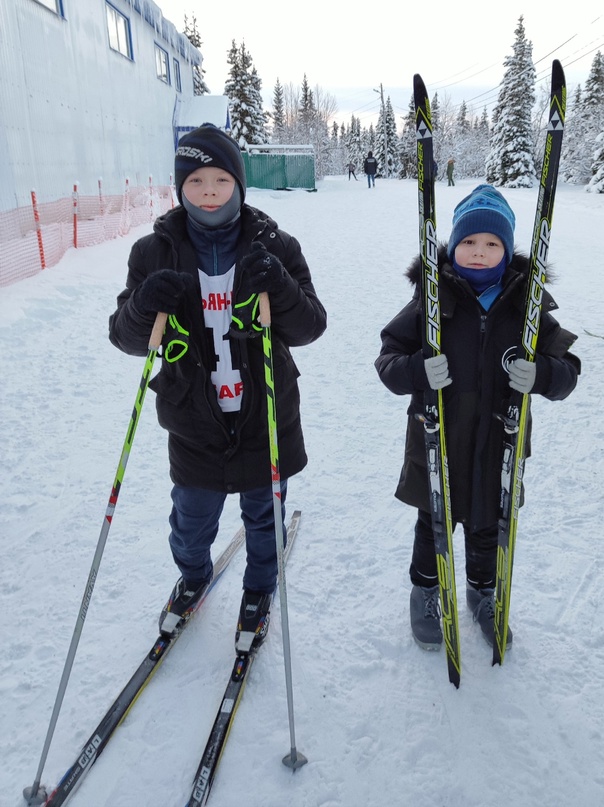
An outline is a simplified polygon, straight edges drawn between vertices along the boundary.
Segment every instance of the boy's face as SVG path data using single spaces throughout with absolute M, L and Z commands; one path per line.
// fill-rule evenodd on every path
M 224 169 L 207 166 L 197 169 L 187 176 L 183 184 L 182 191 L 190 203 L 209 213 L 216 211 L 229 201 L 233 193 L 236 181 L 234 177 Z
M 464 268 L 468 268 L 476 270 L 489 269 L 498 265 L 504 257 L 505 251 L 502 241 L 492 233 L 477 233 L 467 236 L 456 246 L 454 255 L 457 264 Z

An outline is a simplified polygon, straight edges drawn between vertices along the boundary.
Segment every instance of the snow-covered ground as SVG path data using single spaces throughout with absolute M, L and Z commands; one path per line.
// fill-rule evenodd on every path
M 502 667 L 491 667 L 491 654 L 461 599 L 462 683 L 458 691 L 448 681 L 444 653 L 424 653 L 412 640 L 408 624 L 409 564 L 415 512 L 392 498 L 402 459 L 407 399 L 394 397 L 380 383 L 372 364 L 380 348 L 379 330 L 410 297 L 403 271 L 417 250 L 417 196 L 413 181 L 378 181 L 375 190 L 339 177 L 319 182 L 318 193 L 250 191 L 247 200 L 270 213 L 301 242 L 329 317 L 327 333 L 313 345 L 297 349 L 309 466 L 290 483 L 289 509 L 302 508 L 304 518 L 287 570 L 297 748 L 310 762 L 294 775 L 280 761 L 290 748 L 278 598 L 271 631 L 252 671 L 209 801 L 220 807 L 399 807 L 562 807 L 604 804 L 604 656 L 602 495 L 604 431 L 601 412 L 604 375 L 604 275 L 600 261 L 604 198 L 564 184 L 559 187 L 550 257 L 558 279 L 551 289 L 559 304 L 558 320 L 580 336 L 575 348 L 584 365 L 577 391 L 563 403 L 535 399 L 533 454 L 526 473 L 527 503 L 520 516 L 511 615 L 515 641 Z M 0 806 L 22 807 L 22 789 L 33 781 L 144 363 L 113 348 L 107 338 L 107 319 L 124 284 L 129 246 L 150 228 L 144 226 L 123 239 L 68 253 L 59 265 L 0 292 L 1 397 L 0 606 L 2 614 L 0 776 Z M 155 639 L 157 616 L 177 576 L 167 545 L 167 518 L 170 506 L 165 434 L 156 424 L 153 393 L 148 393 L 64 703 L 42 779 L 49 788 L 57 782 Z M 230 669 L 244 558 L 241 551 L 71 800 L 74 807 L 183 807 Z M 505 192 L 517 215 L 517 245 L 529 248 L 537 191 L 509 190 Z M 437 201 L 440 236 L 448 236 L 453 207 L 478 182 L 461 180 L 453 189 L 439 183 Z M 229 498 L 215 549 L 221 551 L 239 524 L 238 501 Z M 458 590 L 464 589 L 461 531 L 456 532 Z

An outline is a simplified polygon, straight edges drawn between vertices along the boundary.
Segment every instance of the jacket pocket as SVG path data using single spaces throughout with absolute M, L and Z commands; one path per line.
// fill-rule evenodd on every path
M 181 405 L 186 399 L 191 387 L 190 383 L 181 378 L 170 376 L 162 370 L 149 382 L 149 388 L 155 392 L 159 397 L 163 398 L 169 403 L 175 406 Z

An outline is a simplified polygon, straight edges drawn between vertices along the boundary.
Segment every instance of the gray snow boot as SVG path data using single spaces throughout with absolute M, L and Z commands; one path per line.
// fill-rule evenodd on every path
M 439 650 L 443 641 L 443 636 L 440 624 L 439 585 L 428 588 L 413 585 L 410 596 L 410 619 L 413 636 L 417 644 L 425 650 Z
M 483 635 L 488 644 L 492 647 L 494 643 L 494 617 L 495 613 L 494 592 L 494 588 L 477 589 L 468 584 L 466 591 L 466 599 L 468 607 L 472 611 L 474 621 L 478 623 L 481 629 Z M 507 634 L 506 649 L 509 649 L 513 640 L 512 630 L 508 627 Z

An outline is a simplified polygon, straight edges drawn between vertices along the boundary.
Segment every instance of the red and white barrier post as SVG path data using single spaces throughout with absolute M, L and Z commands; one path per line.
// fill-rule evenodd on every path
M 73 186 L 73 192 L 72 196 L 73 204 L 73 245 L 77 250 L 78 244 L 78 206 L 79 202 L 78 187 L 77 181 Z
M 31 195 L 34 217 L 36 228 L 38 245 L 42 270 L 46 269 L 46 262 L 44 252 L 42 233 L 36 194 L 32 188 Z

